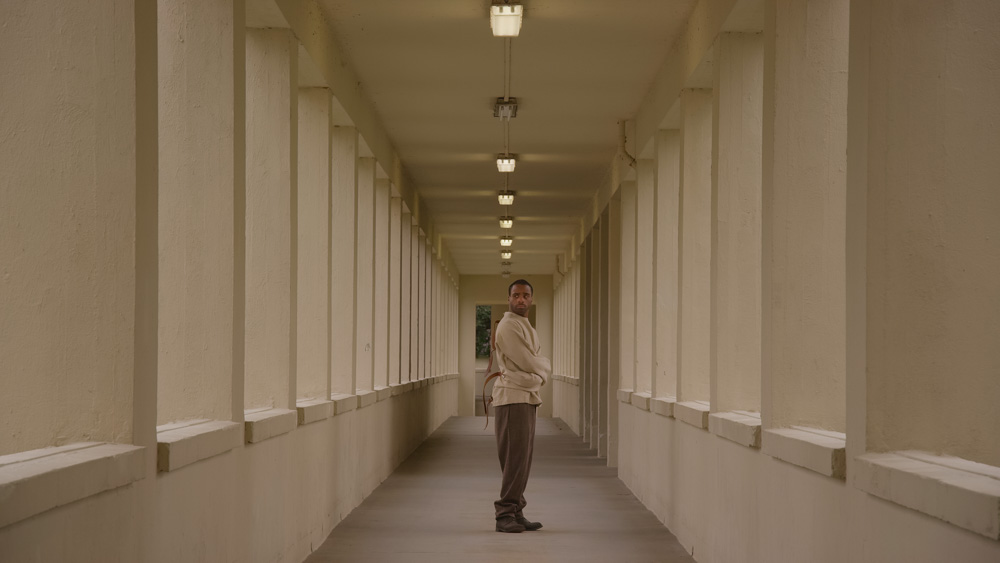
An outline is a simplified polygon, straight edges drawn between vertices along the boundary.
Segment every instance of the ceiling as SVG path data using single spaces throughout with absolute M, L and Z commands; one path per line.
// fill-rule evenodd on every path
M 492 115 L 494 100 L 504 94 L 504 39 L 493 37 L 489 25 L 489 0 L 318 0 L 341 47 L 377 113 L 420 198 L 423 213 L 428 213 L 461 274 L 500 274 L 499 216 L 505 214 L 495 195 L 504 187 L 504 175 L 496 170 L 495 158 L 504 148 L 503 123 Z M 510 151 L 518 155 L 516 171 L 509 175 L 510 188 L 518 193 L 510 212 L 514 217 L 513 274 L 549 274 L 555 271 L 556 255 L 566 252 L 600 184 L 605 183 L 618 143 L 618 121 L 633 117 L 677 35 L 690 14 L 695 0 L 523 0 L 525 15 L 520 35 L 511 40 L 511 95 L 519 100 L 518 116 L 510 122 Z

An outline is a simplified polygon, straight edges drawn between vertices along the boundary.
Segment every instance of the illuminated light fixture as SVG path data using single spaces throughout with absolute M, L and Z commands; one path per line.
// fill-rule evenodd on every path
M 510 235 L 500 236 L 500 243 L 502 247 L 509 247 L 512 245 L 513 241 L 513 237 L 509 236 Z
M 507 260 L 511 259 L 513 253 L 509 250 L 502 250 L 500 253 L 502 259 Z
M 509 216 L 503 216 L 499 218 L 499 224 L 502 229 L 508 229 L 512 228 L 513 224 L 513 217 Z
M 510 277 L 510 273 L 511 272 L 504 270 L 501 275 L 504 278 L 508 278 Z
M 494 117 L 509 120 L 516 117 L 518 108 L 516 98 L 511 97 L 506 100 L 502 97 L 496 99 L 494 110 Z
M 494 3 L 490 9 L 490 23 L 493 35 L 497 37 L 514 37 L 518 36 L 521 25 L 523 13 L 523 5 L 516 3 Z
M 505 270 L 509 270 L 509 267 L 513 264 L 509 261 L 503 261 L 502 263 L 501 261 L 501 265 Z
M 502 154 L 497 156 L 497 168 L 499 172 L 504 173 L 514 172 L 516 163 L 516 156 L 509 154 Z
M 498 200 L 500 205 L 508 206 L 512 204 L 514 200 L 515 192 L 510 190 L 503 190 L 498 193 Z

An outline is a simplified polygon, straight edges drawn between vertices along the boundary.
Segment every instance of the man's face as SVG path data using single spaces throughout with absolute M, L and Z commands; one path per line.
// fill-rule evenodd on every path
M 526 317 L 532 304 L 532 291 L 529 286 L 522 284 L 516 284 L 511 288 L 508 300 L 510 311 L 522 316 Z

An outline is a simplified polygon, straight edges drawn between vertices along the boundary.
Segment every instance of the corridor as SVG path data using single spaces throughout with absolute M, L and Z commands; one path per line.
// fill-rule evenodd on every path
M 542 531 L 503 535 L 493 531 L 492 503 L 498 492 L 499 474 L 492 424 L 484 431 L 482 417 L 452 417 L 427 439 L 405 462 L 338 526 L 305 563 L 410 561 L 414 562 L 490 562 L 522 559 L 536 563 L 561 562 L 606 562 L 613 561 L 674 563 L 694 561 L 673 536 L 625 487 L 616 473 L 558 419 L 540 418 L 538 422 L 534 462 L 528 489 L 526 517 L 544 523 Z

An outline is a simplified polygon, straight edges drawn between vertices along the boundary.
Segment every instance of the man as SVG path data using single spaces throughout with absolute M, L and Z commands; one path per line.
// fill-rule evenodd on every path
M 540 349 L 537 333 L 526 318 L 534 297 L 531 283 L 519 278 L 508 287 L 509 310 L 498 324 L 495 337 L 496 358 L 501 374 L 494 385 L 492 396 L 495 409 L 495 430 L 500 464 L 503 473 L 500 499 L 495 502 L 496 520 L 496 531 L 510 533 L 539 530 L 541 523 L 528 521 L 522 513 L 526 503 L 523 495 L 531 468 L 537 406 L 542 403 L 538 392 L 551 373 L 551 365 L 549 359 L 539 355 Z

